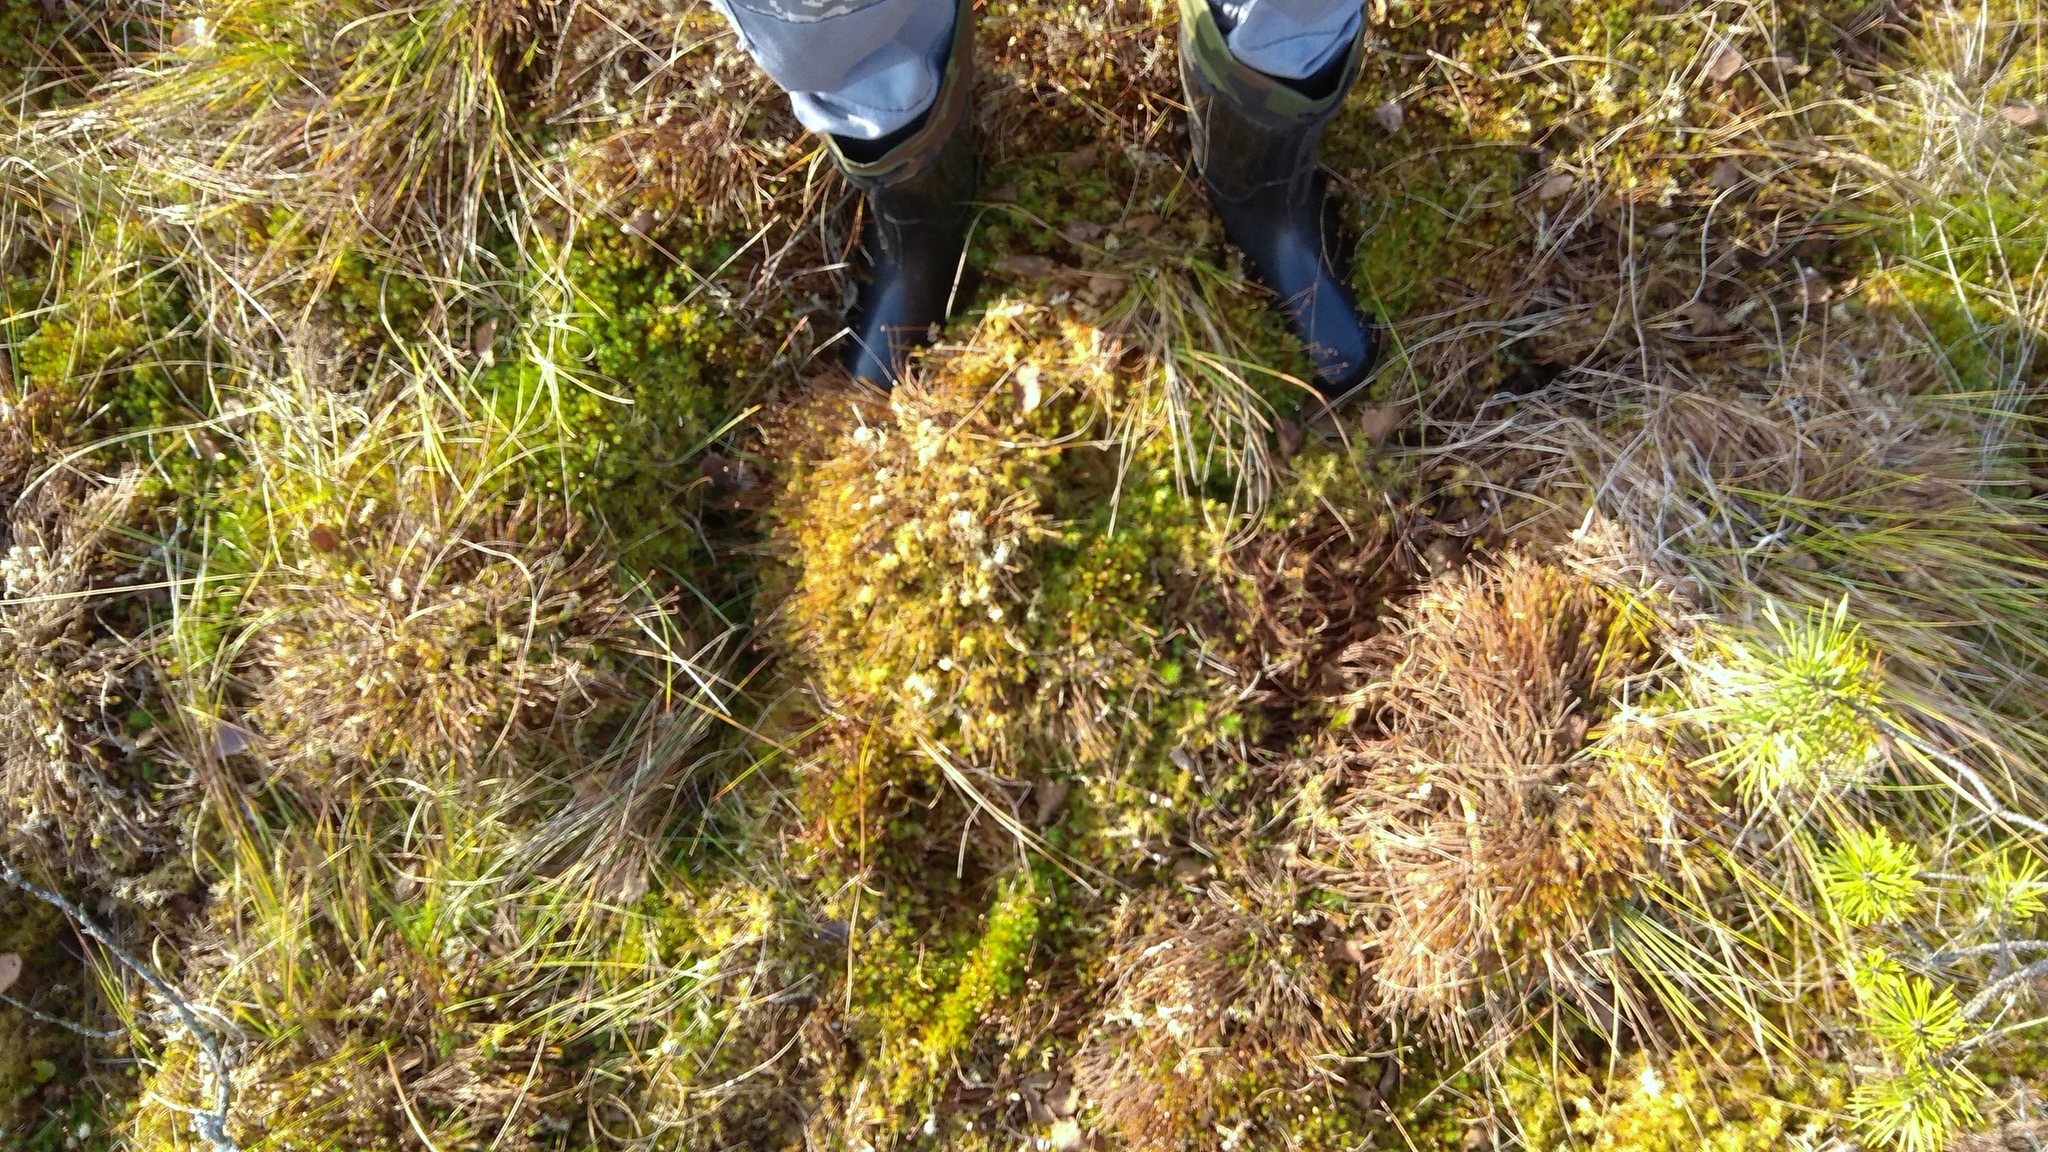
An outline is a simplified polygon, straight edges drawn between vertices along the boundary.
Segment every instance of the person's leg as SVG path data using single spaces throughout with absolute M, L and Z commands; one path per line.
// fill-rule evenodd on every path
M 1362 0 L 1211 0 L 1210 7 L 1232 55 L 1243 65 L 1271 76 L 1298 81 L 1312 76 L 1350 49 L 1362 30 L 1364 14 Z
M 867 208 L 862 237 L 863 282 L 848 321 L 847 367 L 857 377 L 890 387 L 897 381 L 909 349 L 926 340 L 950 309 L 977 171 L 970 111 L 972 80 L 972 0 L 835 0 L 718 0 L 749 53 L 789 95 L 800 122 L 823 135 L 846 177 L 866 194 Z
M 1315 386 L 1324 403 L 1336 404 L 1359 390 L 1368 380 L 1378 360 L 1378 336 L 1333 260 L 1342 243 L 1317 165 L 1321 133 L 1355 78 L 1361 52 L 1362 0 L 1182 0 L 1181 71 L 1190 106 L 1190 134 L 1194 159 L 1228 238 L 1244 252 L 1253 276 L 1273 292 L 1290 328 L 1301 339 L 1315 367 Z

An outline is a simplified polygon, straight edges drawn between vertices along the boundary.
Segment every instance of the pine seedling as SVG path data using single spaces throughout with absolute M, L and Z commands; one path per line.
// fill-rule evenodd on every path
M 1878 948 L 1866 948 L 1848 964 L 1848 975 L 1852 984 L 1860 994 L 1866 997 L 1874 995 L 1887 981 L 1903 980 L 1905 974 L 1904 969 L 1890 953 Z
M 1980 1087 L 1966 1071 L 1955 1067 L 1920 1064 L 1900 1074 L 1870 1078 L 1858 1086 L 1851 1095 L 1848 1109 L 1867 1138 L 1866 1147 L 1889 1147 L 1902 1152 L 1939 1152 L 1957 1130 L 1979 1119 L 1973 1096 Z
M 1924 886 L 1919 877 L 1923 865 L 1914 847 L 1894 839 L 1885 828 L 1870 831 L 1853 831 L 1827 853 L 1821 864 L 1821 876 L 1826 895 L 1849 923 L 1858 927 L 1899 921 L 1912 911 Z
M 1860 639 L 1857 627 L 1848 621 L 1846 599 L 1830 611 L 1811 612 L 1803 618 L 1786 618 L 1773 607 L 1766 612 L 1774 637 L 1765 647 L 1734 641 L 1724 643 L 1718 659 L 1696 669 L 1692 695 L 1701 703 L 1697 713 L 1721 746 L 1709 759 L 1731 771 L 1749 798 L 1767 801 L 1789 790 L 1805 792 L 1862 781 L 1880 756 L 1879 727 L 1885 715 L 1881 670 L 1874 650 Z
M 1983 899 L 1983 916 L 1989 922 L 2007 928 L 2021 924 L 2040 914 L 2048 904 L 2048 877 L 2044 877 L 2037 859 L 2029 854 L 1999 853 L 1988 856 L 1975 872 Z
M 1926 977 L 1908 976 L 1881 979 L 1864 993 L 1864 1012 L 1869 1030 L 1901 1065 L 1912 1066 L 1927 1063 L 1962 1039 L 1970 1025 L 1949 987 L 1936 988 Z

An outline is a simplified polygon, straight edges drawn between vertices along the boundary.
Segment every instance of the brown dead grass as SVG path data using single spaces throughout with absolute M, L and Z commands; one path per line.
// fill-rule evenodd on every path
M 1309 889 L 1273 863 L 1233 858 L 1227 877 L 1185 897 L 1166 889 L 1144 893 L 1122 905 L 1113 922 L 1105 967 L 1099 979 L 1106 1005 L 1074 1062 L 1075 1084 L 1126 1148 L 1153 1150 L 1215 1147 L 1232 1132 L 1260 1147 L 1286 1120 L 1335 1095 L 1351 1095 L 1349 1057 L 1371 1046 L 1376 1028 L 1363 1011 L 1362 974 L 1330 922 L 1308 908 Z
M 560 544 L 581 534 L 558 514 L 536 513 L 530 503 L 448 518 L 462 501 L 437 494 L 432 479 L 420 478 L 398 506 L 383 506 L 364 523 L 349 524 L 347 507 L 331 508 L 335 523 L 315 522 L 289 544 L 301 549 L 299 564 L 258 584 L 249 599 L 261 622 L 250 638 L 251 675 L 257 684 L 248 716 L 273 764 L 310 782 L 378 763 L 419 766 L 496 760 L 492 753 L 526 746 L 533 737 L 617 699 L 618 687 L 601 665 L 603 649 L 637 640 L 632 611 L 613 580 L 608 557 L 594 548 L 569 556 Z
M 1675 812 L 1701 799 L 1702 780 L 1682 762 L 1627 747 L 1628 726 L 1618 714 L 1645 686 L 1657 659 L 1645 626 L 1594 584 L 1514 550 L 1492 563 L 1439 578 L 1400 611 L 1400 627 L 1387 645 L 1394 660 L 1365 692 L 1363 709 L 1385 736 L 1337 740 L 1314 760 L 1330 791 L 1328 823 L 1303 829 L 1302 855 L 1318 863 L 1322 883 L 1351 900 L 1373 923 L 1373 999 L 1385 1010 L 1467 1038 L 1486 1021 L 1467 1014 L 1497 997 L 1511 1005 L 1539 986 L 1573 994 L 1593 926 L 1611 902 L 1626 895 L 1657 859 L 1652 843 L 1669 835 Z

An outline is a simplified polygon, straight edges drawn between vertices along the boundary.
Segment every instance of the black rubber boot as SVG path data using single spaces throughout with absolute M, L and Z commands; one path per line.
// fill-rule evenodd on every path
M 888 388 L 896 385 L 911 349 L 932 340 L 951 309 L 961 270 L 969 208 L 978 176 L 978 156 L 970 113 L 973 49 L 972 4 L 961 3 L 944 81 L 932 107 L 915 122 L 879 142 L 827 138 L 845 176 L 866 193 L 866 210 L 860 245 L 861 283 L 849 319 L 845 365 L 854 376 Z
M 1362 50 L 1358 42 L 1315 77 L 1287 81 L 1248 68 L 1231 54 L 1206 0 L 1182 0 L 1181 73 L 1189 103 L 1192 155 L 1228 239 L 1244 253 L 1252 276 L 1273 293 L 1291 331 L 1301 340 L 1315 367 L 1314 385 L 1323 406 L 1335 406 L 1363 389 L 1378 362 L 1379 344 L 1376 326 L 1361 312 L 1352 289 L 1334 265 L 1343 247 L 1340 225 L 1318 166 L 1319 137 L 1355 78 Z

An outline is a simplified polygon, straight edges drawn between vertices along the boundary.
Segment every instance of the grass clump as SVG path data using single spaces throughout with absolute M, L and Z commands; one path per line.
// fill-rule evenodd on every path
M 1662 853 L 1653 846 L 1706 797 L 1708 778 L 1632 727 L 1625 708 L 1649 690 L 1658 660 L 1645 620 L 1587 581 L 1515 552 L 1496 566 L 1451 574 L 1424 589 L 1388 645 L 1391 663 L 1358 711 L 1376 718 L 1385 736 L 1340 742 L 1317 767 L 1335 786 L 1329 826 L 1305 826 L 1302 851 L 1326 865 L 1325 886 L 1346 898 L 1373 929 L 1375 994 L 1389 1009 L 1455 1031 L 1469 1028 L 1468 1007 L 1490 1001 L 1494 1019 L 1519 1018 L 1533 988 L 1579 999 L 1587 1014 L 1614 1023 L 1613 979 L 1589 976 L 1597 923 L 1618 903 L 1651 882 Z
M 1364 976 L 1317 907 L 1315 894 L 1286 873 L 1244 861 L 1230 882 L 1214 884 L 1188 898 L 1164 892 L 1125 904 L 1115 918 L 1102 978 L 1109 993 L 1098 1023 L 1075 1059 L 1076 1083 L 1111 1132 L 1129 1147 L 1148 1149 L 1259 1146 L 1289 1133 L 1324 1147 L 1338 1147 L 1372 1127 L 1358 1102 L 1357 1063 L 1342 1056 L 1372 1047 L 1374 1025 L 1360 1009 Z

